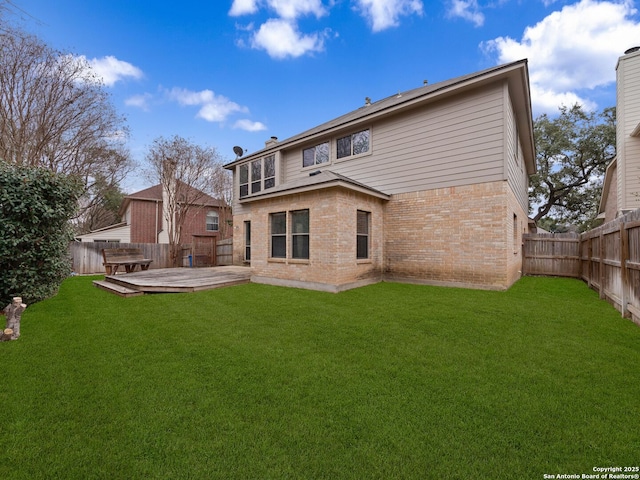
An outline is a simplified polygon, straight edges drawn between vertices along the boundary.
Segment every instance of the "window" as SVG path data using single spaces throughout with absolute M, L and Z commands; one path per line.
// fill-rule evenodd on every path
M 279 213 L 274 213 L 270 215 L 271 237 L 271 258 L 286 258 L 286 212 L 281 212 Z
M 513 214 L 513 244 L 514 254 L 518 254 L 519 252 L 519 225 L 518 218 L 516 214 Z
M 246 197 L 250 194 L 259 193 L 260 191 L 275 187 L 276 168 L 275 161 L 275 154 L 270 156 L 247 163 L 239 166 L 239 174 L 240 198 Z
M 300 210 L 291 213 L 292 234 L 291 239 L 291 258 L 298 259 L 309 259 L 309 210 Z
M 369 259 L 369 240 L 370 236 L 369 232 L 370 226 L 370 212 L 362 211 L 358 210 L 357 213 L 357 259 Z
M 268 156 L 264 160 L 264 189 L 271 188 L 275 186 L 275 155 Z
M 346 157 L 353 156 L 365 153 L 369 151 L 370 139 L 370 131 L 368 129 L 343 137 L 337 139 L 337 157 L 338 159 Z
M 252 162 L 251 163 L 251 194 L 256 193 L 260 191 L 262 183 L 261 181 L 262 175 L 262 160 L 257 160 Z
M 329 160 L 329 143 L 325 141 L 325 143 L 309 148 L 303 150 L 303 167 L 308 167 L 320 164 L 327 163 Z
M 248 164 L 240 165 L 239 170 L 240 195 L 240 198 L 246 197 L 249 192 L 249 171 Z
M 209 231 L 218 231 L 219 229 L 219 216 L 217 211 L 211 211 L 207 212 L 206 219 L 206 230 Z
M 251 259 L 251 223 L 250 221 L 246 221 L 244 222 L 245 244 L 245 261 L 250 261 Z

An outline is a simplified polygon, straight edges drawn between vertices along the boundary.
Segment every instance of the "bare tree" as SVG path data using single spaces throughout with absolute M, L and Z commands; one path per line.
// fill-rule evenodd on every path
M 219 227 L 222 238 L 227 238 L 232 228 L 232 213 L 231 206 L 233 198 L 233 178 L 231 172 L 223 167 L 224 162 L 218 160 L 211 172 L 210 179 L 210 190 L 213 197 L 217 199 L 221 200 L 220 211 L 220 216 Z
M 123 145 L 129 133 L 123 118 L 117 114 L 100 80 L 82 58 L 51 49 L 38 38 L 25 34 L 4 33 L 0 30 L 0 138 L 0 158 L 10 163 L 26 166 L 40 166 L 82 179 L 89 204 L 95 196 L 93 188 L 97 178 L 115 186 L 131 171 L 132 163 L 129 153 Z
M 221 159 L 216 149 L 212 147 L 201 147 L 177 135 L 169 139 L 162 137 L 155 139 L 147 154 L 147 161 L 149 165 L 148 177 L 155 182 L 159 182 L 163 190 L 163 213 L 166 226 L 173 264 L 177 266 L 182 240 L 182 230 L 188 216 L 198 209 L 204 208 L 207 204 L 209 194 L 213 194 L 213 182 L 214 174 L 221 166 Z
M 111 184 L 101 178 L 97 178 L 94 184 L 95 196 L 91 199 L 85 199 L 80 202 L 89 202 L 86 208 L 83 208 L 83 213 L 74 220 L 76 234 L 81 234 L 107 227 L 116 224 L 120 222 L 119 210 L 126 195 L 118 185 Z

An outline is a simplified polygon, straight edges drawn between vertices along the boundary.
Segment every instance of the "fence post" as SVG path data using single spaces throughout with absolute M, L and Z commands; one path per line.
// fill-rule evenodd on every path
M 629 274 L 627 265 L 627 261 L 629 258 L 629 244 L 627 224 L 623 221 L 620 225 L 621 256 L 620 260 L 621 264 L 621 311 L 622 317 L 627 317 L 629 314 L 628 306 L 629 294 Z
M 605 254 L 604 247 L 604 234 L 602 230 L 599 235 L 599 291 L 598 291 L 600 300 L 605 298 L 604 285 L 604 258 Z

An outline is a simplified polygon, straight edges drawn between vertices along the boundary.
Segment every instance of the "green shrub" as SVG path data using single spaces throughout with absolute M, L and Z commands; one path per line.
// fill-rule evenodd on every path
M 25 302 L 32 303 L 54 295 L 57 291 L 63 279 L 69 275 L 71 268 L 68 252 L 68 245 L 72 237 L 70 220 L 77 208 L 77 201 L 81 192 L 81 185 L 76 179 L 41 168 L 16 166 L 0 161 L 0 308 L 8 304 L 12 296 L 22 296 Z

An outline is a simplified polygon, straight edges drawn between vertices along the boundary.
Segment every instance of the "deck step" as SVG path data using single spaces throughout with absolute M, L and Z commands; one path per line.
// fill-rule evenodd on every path
M 140 296 L 144 294 L 142 291 L 136 290 L 120 285 L 106 281 L 95 280 L 97 281 L 92 281 L 94 285 L 99 288 L 126 298 L 131 297 Z

